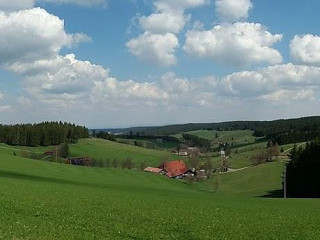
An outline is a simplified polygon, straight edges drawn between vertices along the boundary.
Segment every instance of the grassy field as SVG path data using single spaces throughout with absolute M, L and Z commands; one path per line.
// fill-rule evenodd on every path
M 170 151 L 176 149 L 179 144 L 180 143 L 175 142 L 171 142 L 169 141 L 163 140 L 163 142 L 158 142 L 155 140 L 149 140 L 131 139 L 123 139 L 119 138 L 116 140 L 120 143 L 123 143 L 133 145 L 138 144 L 138 146 L 141 146 L 145 148 L 149 148 L 153 149 L 164 150 Z
M 186 133 L 198 136 L 198 137 L 210 140 L 215 140 L 216 142 L 220 141 L 225 142 L 234 142 L 235 145 L 240 145 L 254 143 L 256 138 L 253 135 L 252 137 L 253 131 L 249 130 L 244 130 L 226 131 L 206 130 L 200 130 L 196 131 L 186 132 Z M 182 133 L 178 133 L 180 134 L 172 135 L 177 138 L 182 138 Z M 216 137 L 217 134 L 217 139 Z
M 161 161 L 165 160 L 176 159 L 177 157 L 169 152 L 133 146 L 105 140 L 99 139 L 94 139 L 82 139 L 78 141 L 78 143 L 70 146 L 70 152 L 72 156 L 88 156 L 97 159 L 103 159 L 101 160 L 109 159 L 111 160 L 116 159 L 120 161 L 124 160 L 127 158 L 131 158 L 134 162 L 138 164 L 144 162 L 150 165 L 154 166 L 158 165 Z
M 0 239 L 190 239 L 318 239 L 320 232 L 318 225 L 320 218 L 320 201 L 309 199 L 276 199 L 261 197 L 281 189 L 282 163 L 272 163 L 232 173 L 228 173 L 213 177 L 208 182 L 188 185 L 184 182 L 137 171 L 81 167 L 31 160 L 12 155 L 11 150 L 0 148 L 0 204 L 1 208 L 0 221 Z
M 116 159 L 119 163 L 127 158 L 131 158 L 138 168 L 141 162 L 148 164 L 146 165 L 157 166 L 161 161 L 166 160 L 177 159 L 178 157 L 170 153 L 171 152 L 144 148 L 105 140 L 101 139 L 89 138 L 91 139 L 83 139 L 79 140 L 76 144 L 70 144 L 70 156 L 76 157 L 81 156 L 87 156 L 99 160 L 105 160 L 109 159 L 111 161 Z M 36 154 L 40 158 L 45 151 L 50 150 L 54 150 L 54 146 L 40 147 L 31 147 L 9 146 L 4 144 L 0 144 L 0 151 L 4 151 L 8 152 L 12 154 L 15 152 L 18 156 L 22 156 L 22 152 L 28 153 L 28 155 Z

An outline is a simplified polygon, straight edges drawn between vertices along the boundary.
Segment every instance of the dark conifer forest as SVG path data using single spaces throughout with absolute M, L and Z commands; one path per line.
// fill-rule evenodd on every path
M 75 142 L 81 138 L 85 138 L 89 136 L 88 129 L 82 126 L 76 126 L 75 124 L 59 122 L 44 122 L 37 124 L 27 124 L 5 125 L 0 125 L 0 142 L 10 145 L 29 146 L 42 146 L 57 145 L 66 142 Z
M 291 161 L 289 161 L 287 165 L 286 176 L 287 193 L 289 197 L 305 197 L 320 198 L 320 157 L 320 142 L 318 138 L 317 140 L 310 143 L 307 143 L 305 149 L 298 149 L 294 147 L 290 155 Z

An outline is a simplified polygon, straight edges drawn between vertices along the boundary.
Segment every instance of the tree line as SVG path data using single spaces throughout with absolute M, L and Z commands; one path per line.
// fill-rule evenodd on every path
M 184 133 L 183 132 L 182 136 L 186 145 L 190 147 L 197 147 L 202 148 L 206 150 L 208 150 L 210 147 L 210 141 L 207 139 L 201 138 L 195 135 Z
M 10 145 L 25 146 L 32 146 L 30 147 L 41 146 L 58 145 L 67 142 L 75 142 L 81 138 L 85 138 L 89 137 L 88 129 L 86 127 L 80 126 L 73 124 L 59 121 L 61 122 L 45 122 L 37 124 L 27 124 L 5 125 L 0 125 L 0 142 Z
M 300 137 L 306 140 L 308 137 L 308 135 L 303 133 L 310 132 L 315 132 L 320 133 L 320 116 L 314 116 L 312 117 L 307 117 L 292 119 L 283 119 L 271 121 L 237 121 L 214 123 L 191 123 L 187 124 L 173 125 L 153 127 L 144 127 L 132 128 L 124 129 L 123 132 L 128 135 L 136 135 L 167 136 L 172 135 L 183 132 L 187 132 L 199 130 L 214 130 L 221 131 L 244 130 L 250 130 L 254 131 L 254 137 L 266 137 L 266 139 L 270 139 L 270 138 L 280 134 L 294 132 L 297 138 Z M 282 141 L 286 143 L 293 142 L 291 133 L 286 140 L 283 138 L 287 136 L 283 136 Z M 278 144 L 281 144 L 279 140 L 277 140 Z

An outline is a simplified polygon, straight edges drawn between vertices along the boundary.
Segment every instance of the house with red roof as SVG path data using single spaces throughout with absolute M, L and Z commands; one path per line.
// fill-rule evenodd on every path
M 176 161 L 172 161 L 166 162 L 160 165 L 158 168 L 162 169 L 166 172 L 166 176 L 170 177 L 171 178 L 181 177 L 185 174 L 186 174 L 191 171 L 190 170 L 186 164 L 181 160 L 174 160 Z

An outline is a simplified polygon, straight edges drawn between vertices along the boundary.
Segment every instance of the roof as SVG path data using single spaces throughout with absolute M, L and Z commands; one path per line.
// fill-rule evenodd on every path
M 176 177 L 180 175 L 182 175 L 189 171 L 189 169 L 185 163 L 181 160 L 178 160 L 174 161 L 166 162 L 160 166 L 163 169 L 168 173 L 165 174 L 169 177 Z
M 144 171 L 149 172 L 155 173 L 159 173 L 164 169 L 158 168 L 148 167 L 144 169 Z

